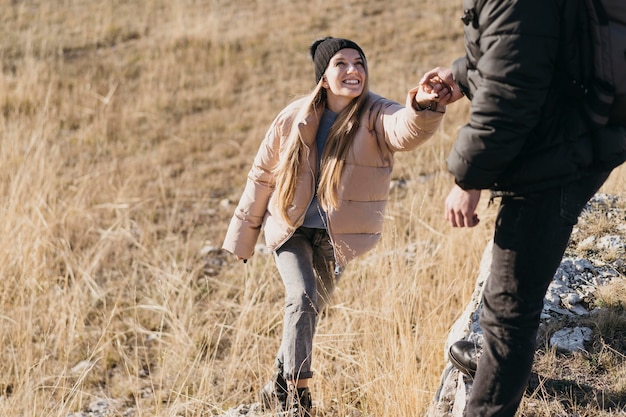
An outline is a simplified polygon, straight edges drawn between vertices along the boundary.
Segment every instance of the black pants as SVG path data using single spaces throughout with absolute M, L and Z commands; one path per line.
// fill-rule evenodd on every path
M 514 197 L 503 197 L 496 220 L 492 261 L 490 275 L 485 284 L 480 324 L 484 334 L 483 352 L 480 358 L 466 413 L 466 417 L 513 417 L 520 403 L 531 372 L 544 297 L 555 272 L 559 265 L 578 217 L 587 202 L 607 179 L 609 172 L 601 173 L 590 173 L 580 180 L 556 188 Z

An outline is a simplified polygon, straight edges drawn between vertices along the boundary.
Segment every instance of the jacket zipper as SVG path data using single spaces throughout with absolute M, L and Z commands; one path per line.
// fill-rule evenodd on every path
M 326 226 L 331 244 L 333 248 L 333 255 L 335 263 L 335 268 L 334 272 L 336 276 L 342 273 L 342 269 L 338 261 L 337 252 L 334 238 L 333 237 L 330 225 L 330 221 L 326 212 L 326 216 L 321 218 L 322 220 L 326 219 Z M 316 179 L 312 191 L 312 195 L 311 200 L 298 221 L 299 225 L 303 224 L 304 219 L 316 190 Z M 291 238 L 298 227 L 293 228 L 289 234 L 278 244 L 276 246 L 274 250 L 278 250 L 281 246 Z M 304 147 L 306 150 L 306 160 L 309 161 L 310 149 L 308 145 L 304 143 Z M 313 178 L 315 178 L 315 173 L 309 163 L 308 165 L 309 169 Z M 321 206 L 319 210 L 323 210 Z M 317 156 L 320 158 L 320 155 Z

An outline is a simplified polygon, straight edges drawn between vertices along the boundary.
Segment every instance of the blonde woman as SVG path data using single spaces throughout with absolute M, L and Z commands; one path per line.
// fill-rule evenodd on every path
M 282 342 L 276 359 L 277 371 L 275 378 L 260 391 L 263 404 L 294 416 L 308 416 L 311 409 L 311 395 L 308 387 L 311 376 L 312 344 L 319 313 L 327 304 L 345 266 L 354 258 L 373 248 L 380 238 L 395 152 L 412 150 L 431 137 L 440 124 L 446 105 L 457 92 L 449 89 L 435 77 L 423 85 L 409 90 L 405 106 L 369 92 L 367 63 L 364 51 L 354 42 L 347 39 L 328 37 L 314 41 L 309 50 L 314 64 L 316 86 L 310 94 L 293 102 L 280 112 L 269 128 L 249 172 L 246 186 L 229 226 L 223 247 L 245 262 L 251 256 L 263 225 L 266 245 L 272 251 L 286 291 Z

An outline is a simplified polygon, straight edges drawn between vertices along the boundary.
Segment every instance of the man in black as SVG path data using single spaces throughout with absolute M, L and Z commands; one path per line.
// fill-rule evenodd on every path
M 423 83 L 438 77 L 451 87 L 457 98 L 465 94 L 471 101 L 470 120 L 460 131 L 446 163 L 455 180 L 455 185 L 446 199 L 445 215 L 451 227 L 475 227 L 480 220 L 475 211 L 483 188 L 491 190 L 491 198 L 501 197 L 495 226 L 493 253 L 490 275 L 485 284 L 480 322 L 484 335 L 483 352 L 479 360 L 465 417 L 515 416 L 530 375 L 544 296 L 565 251 L 573 226 L 586 203 L 607 179 L 612 169 L 626 159 L 626 138 L 623 127 L 611 126 L 594 132 L 585 121 L 580 100 L 572 99 L 561 74 L 564 47 L 577 36 L 573 24 L 580 2 L 573 0 L 464 0 L 465 47 L 466 56 L 455 61 L 451 69 L 437 68 L 424 75 Z M 593 142 L 600 139 L 611 146 L 610 164 L 601 160 Z

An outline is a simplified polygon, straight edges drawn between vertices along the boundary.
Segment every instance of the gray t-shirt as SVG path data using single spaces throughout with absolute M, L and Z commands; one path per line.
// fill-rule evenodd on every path
M 316 190 L 305 216 L 304 222 L 302 226 L 310 228 L 318 228 L 325 229 L 327 224 L 326 219 L 326 214 L 320 206 L 317 197 L 317 181 L 320 179 L 316 179 Z M 325 109 L 320 122 L 316 137 L 316 142 L 318 153 L 318 169 L 321 162 L 321 156 L 331 128 L 336 119 L 337 114 L 327 109 Z

